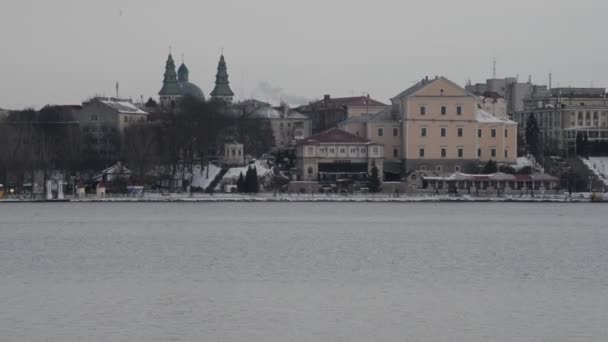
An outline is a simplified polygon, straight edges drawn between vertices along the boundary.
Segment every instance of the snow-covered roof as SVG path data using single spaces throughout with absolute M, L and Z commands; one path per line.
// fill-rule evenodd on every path
M 499 123 L 516 124 L 516 122 L 511 120 L 507 118 L 500 118 L 496 117 L 489 113 L 481 109 L 477 109 L 476 118 L 477 122 L 482 123 Z
M 114 109 L 120 113 L 125 114 L 140 114 L 144 115 L 149 113 L 142 110 L 136 106 L 132 103 L 127 101 L 102 100 L 101 100 L 98 100 L 102 103 Z

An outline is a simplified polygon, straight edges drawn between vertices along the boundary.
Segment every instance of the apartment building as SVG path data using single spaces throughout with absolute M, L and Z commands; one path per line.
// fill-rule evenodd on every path
M 513 113 L 513 119 L 520 124 L 520 132 L 525 132 L 527 122 L 530 116 L 534 116 L 538 124 L 541 134 L 541 140 L 546 147 L 553 147 L 559 149 L 574 148 L 577 135 L 585 135 L 590 142 L 603 141 L 608 141 L 608 102 L 606 98 L 605 88 L 552 88 L 547 94 L 533 96 L 524 100 L 524 108 Z
M 505 117 L 496 117 L 480 108 L 479 98 L 453 82 L 443 77 L 432 79 L 425 78 L 391 99 L 392 106 L 384 109 L 378 113 L 345 120 L 338 126 L 354 135 L 370 140 L 383 147 L 385 160 L 384 167 L 385 171 L 396 170 L 407 173 L 416 170 L 429 170 L 445 172 L 458 172 L 473 168 L 490 160 L 508 164 L 515 163 L 517 158 L 517 123 Z M 395 167 L 395 162 L 400 162 L 401 166 Z

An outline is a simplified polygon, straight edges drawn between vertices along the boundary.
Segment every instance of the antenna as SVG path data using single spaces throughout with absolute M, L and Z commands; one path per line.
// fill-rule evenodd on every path
M 116 83 L 116 98 L 117 100 L 120 99 L 119 84 L 118 80 Z
M 550 71 L 549 76 L 549 89 L 553 88 L 552 87 L 552 74 Z
M 496 70 L 496 59 L 494 56 L 493 63 L 493 79 L 496 79 L 497 75 Z

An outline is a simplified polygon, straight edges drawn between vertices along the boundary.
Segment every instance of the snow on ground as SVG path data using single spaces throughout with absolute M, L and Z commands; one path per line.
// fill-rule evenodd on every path
M 200 166 L 194 166 L 193 171 L 192 186 L 201 188 L 205 190 L 221 171 L 221 168 L 211 163 L 207 165 L 209 166 L 204 167 L 202 171 Z M 207 175 L 207 168 L 209 172 Z
M 518 171 L 526 167 L 530 167 L 535 170 L 540 171 L 538 172 L 544 173 L 544 169 L 537 164 L 533 156 L 529 155 L 527 156 L 519 157 L 518 156 L 516 164 L 512 167 L 517 171 Z
M 589 157 L 588 159 L 582 158 L 581 159 L 584 164 L 606 185 L 608 186 L 608 157 Z
M 252 166 L 249 165 L 247 166 L 234 168 L 230 168 L 216 188 L 216 190 L 220 190 L 223 184 L 236 184 L 240 174 L 242 173 L 244 178 L 248 168 Z M 267 179 L 271 177 L 273 173 L 272 169 L 268 166 L 266 161 L 256 160 L 254 164 L 253 164 L 257 170 L 258 178 Z

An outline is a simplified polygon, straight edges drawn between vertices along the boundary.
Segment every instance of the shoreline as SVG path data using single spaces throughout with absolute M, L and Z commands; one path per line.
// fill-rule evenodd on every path
M 253 203 L 299 203 L 310 202 L 327 203 L 331 202 L 342 203 L 441 203 L 445 202 L 458 203 L 502 203 L 506 202 L 513 203 L 608 203 L 608 201 L 592 201 L 589 196 L 578 194 L 569 199 L 562 195 L 547 195 L 535 197 L 525 196 L 487 197 L 463 196 L 458 197 L 444 196 L 422 196 L 403 195 L 398 197 L 390 196 L 330 196 L 318 195 L 314 196 L 308 195 L 281 195 L 263 194 L 254 196 L 242 195 L 221 195 L 196 195 L 192 196 L 182 195 L 131 197 L 81 198 L 67 198 L 63 200 L 29 199 L 0 199 L 0 203 L 122 203 L 234 203 L 238 202 Z

